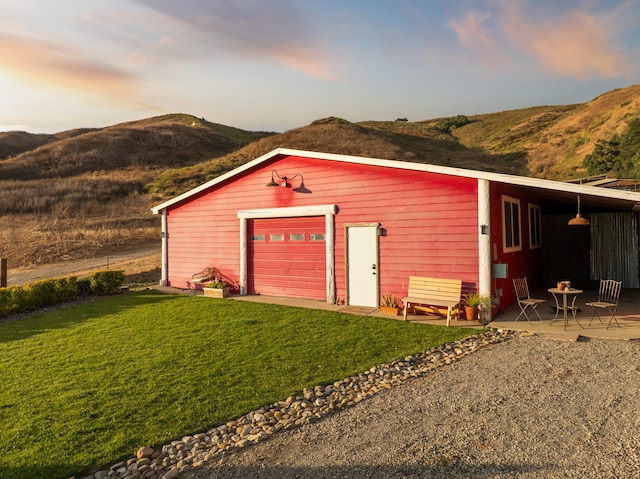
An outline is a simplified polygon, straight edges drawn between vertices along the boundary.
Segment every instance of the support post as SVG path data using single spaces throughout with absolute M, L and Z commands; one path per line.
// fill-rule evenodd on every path
M 336 300 L 335 289 L 336 291 L 334 266 L 335 262 L 335 253 L 334 249 L 335 239 L 335 232 L 334 221 L 335 213 L 327 213 L 325 216 L 325 240 L 326 246 L 325 250 L 326 260 L 326 274 L 327 296 L 327 302 L 330 304 L 335 304 Z
M 167 209 L 162 210 L 161 223 L 162 238 L 161 241 L 161 273 L 160 286 L 166 286 L 169 284 L 168 277 L 168 232 Z
M 0 287 L 4 288 L 7 287 L 7 259 L 5 258 L 0 258 Z
M 248 242 L 247 231 L 247 218 L 243 217 L 240 217 L 240 266 L 239 291 L 240 295 L 247 295 L 248 287 L 248 261 L 247 254 L 248 256 L 247 246 Z
M 478 289 L 480 294 L 484 295 L 491 296 L 491 247 L 490 224 L 490 183 L 488 180 L 478 179 L 478 221 L 479 229 L 478 233 L 479 259 L 479 282 Z M 491 310 L 489 310 L 487 319 L 491 321 Z

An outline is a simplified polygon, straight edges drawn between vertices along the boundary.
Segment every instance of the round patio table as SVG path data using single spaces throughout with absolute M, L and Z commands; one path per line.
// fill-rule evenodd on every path
M 549 288 L 547 291 L 553 295 L 556 305 L 556 313 L 554 318 L 551 322 L 552 325 L 556 320 L 561 309 L 563 311 L 564 325 L 564 329 L 566 330 L 568 322 L 568 311 L 571 310 L 573 318 L 580 327 L 584 329 L 584 328 L 579 322 L 576 317 L 576 311 L 575 302 L 579 294 L 583 293 L 583 290 L 573 288 L 567 289 Z M 559 296 L 563 297 L 560 305 Z M 570 298 L 571 306 L 568 305 Z

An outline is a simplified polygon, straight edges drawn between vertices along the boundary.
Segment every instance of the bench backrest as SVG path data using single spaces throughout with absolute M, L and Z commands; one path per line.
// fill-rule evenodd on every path
M 462 284 L 462 280 L 454 279 L 432 278 L 427 277 L 409 276 L 408 296 L 416 298 L 424 298 L 435 303 L 439 300 L 450 302 L 453 301 L 459 301 L 461 297 Z

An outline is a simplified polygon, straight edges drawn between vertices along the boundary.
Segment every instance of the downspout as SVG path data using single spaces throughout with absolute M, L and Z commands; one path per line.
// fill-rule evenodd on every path
M 481 295 L 491 296 L 491 248 L 490 225 L 490 184 L 489 180 L 478 179 L 478 222 L 479 228 L 478 232 L 479 260 L 479 279 L 478 290 Z M 487 313 L 486 321 L 491 321 L 491 309 Z
M 159 284 L 161 286 L 168 286 L 168 247 L 167 249 L 168 241 L 168 230 L 167 213 L 167 209 L 163 209 L 161 219 L 161 278 Z

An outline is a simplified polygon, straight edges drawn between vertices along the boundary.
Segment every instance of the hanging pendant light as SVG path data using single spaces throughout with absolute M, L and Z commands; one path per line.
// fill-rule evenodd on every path
M 582 217 L 580 213 L 580 197 L 578 194 L 577 199 L 577 216 L 568 221 L 568 225 L 573 226 L 577 225 L 579 226 L 586 225 L 584 226 L 590 225 L 590 221 L 587 219 Z

